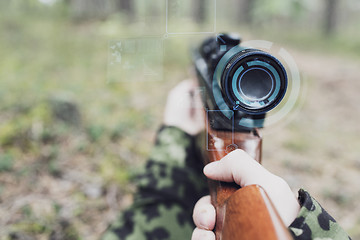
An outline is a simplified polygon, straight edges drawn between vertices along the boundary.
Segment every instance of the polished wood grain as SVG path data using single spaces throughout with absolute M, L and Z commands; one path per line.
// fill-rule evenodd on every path
M 216 209 L 217 216 L 215 229 L 216 236 L 216 240 L 271 240 L 285 239 L 290 240 L 292 238 L 288 230 L 284 225 L 266 193 L 261 187 L 254 185 L 241 188 L 234 183 L 227 183 L 215 181 L 209 181 L 211 200 Z M 238 148 L 242 149 L 252 156 L 255 160 L 261 163 L 261 148 L 262 140 L 257 131 L 250 133 L 230 132 L 214 131 L 209 129 L 207 139 L 207 157 L 205 162 L 209 162 L 218 161 L 232 151 Z

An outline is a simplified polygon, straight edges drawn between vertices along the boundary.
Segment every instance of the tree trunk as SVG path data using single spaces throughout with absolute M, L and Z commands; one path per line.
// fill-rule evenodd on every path
M 197 23 L 204 23 L 206 19 L 206 0 L 194 0 L 194 18 Z
M 337 23 L 337 14 L 338 0 L 325 0 L 325 4 L 324 21 L 324 32 L 327 36 L 331 35 L 335 32 Z
M 117 0 L 117 4 L 118 8 L 122 13 L 126 14 L 129 21 L 133 21 L 135 17 L 134 0 Z
M 241 22 L 239 23 L 243 23 L 251 25 L 253 22 L 253 12 L 255 5 L 255 1 L 257 0 L 243 0 L 240 5 L 240 9 L 238 19 Z
M 82 19 L 99 18 L 105 18 L 114 11 L 112 7 L 112 3 L 114 3 L 110 0 L 71 0 L 70 3 L 72 15 L 75 19 L 82 20 Z

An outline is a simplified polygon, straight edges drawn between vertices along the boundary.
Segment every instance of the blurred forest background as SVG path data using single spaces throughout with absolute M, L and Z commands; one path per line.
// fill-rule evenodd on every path
M 360 0 L 221 0 L 163 0 L 159 1 L 137 0 L 0 0 L 0 239 L 97 239 L 119 212 L 131 203 L 131 194 L 134 190 L 131 178 L 136 168 L 143 163 L 150 152 L 156 130 L 160 125 L 167 92 L 182 79 L 188 78 L 191 61 L 189 51 L 206 34 L 176 34 L 183 32 L 239 32 L 244 40 L 265 39 L 287 49 L 298 65 L 307 86 L 303 103 L 298 105 L 296 118 L 274 131 L 264 132 L 264 165 L 270 170 L 286 179 L 294 189 L 303 187 L 311 192 L 340 223 L 354 239 L 360 239 L 360 209 L 358 205 L 360 197 L 360 96 Z M 157 76 L 149 80 L 145 74 L 129 67 L 123 75 L 121 71 L 114 73 L 111 60 L 114 56 L 109 48 L 110 42 L 130 38 L 141 39 L 146 36 L 156 36 L 161 43 L 161 51 L 156 55 L 159 59 Z

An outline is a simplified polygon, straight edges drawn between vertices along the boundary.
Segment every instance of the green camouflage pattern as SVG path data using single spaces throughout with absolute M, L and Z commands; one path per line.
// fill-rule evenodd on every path
M 103 235 L 101 240 L 180 240 L 191 239 L 192 232 L 195 227 L 192 221 L 192 211 L 197 200 L 208 193 L 206 179 L 202 172 L 203 167 L 200 149 L 195 138 L 174 127 L 162 127 L 158 133 L 155 145 L 146 166 L 138 175 L 136 179 L 137 189 L 133 205 L 128 209 L 121 213 L 117 220 L 113 223 Z M 302 207 L 297 218 L 289 228 L 295 240 L 313 239 L 320 240 L 350 239 L 345 232 L 325 210 L 304 190 L 299 190 L 299 200 Z
M 340 226 L 333 217 L 330 216 L 325 210 L 309 193 L 302 189 L 299 189 L 299 202 L 301 206 L 300 212 L 295 220 L 289 227 L 289 228 L 292 233 L 295 240 L 306 240 L 310 239 L 323 240 L 346 240 L 351 239 L 347 234 Z
M 202 167 L 201 154 L 196 146 L 196 139 L 177 128 L 173 127 L 164 127 L 159 130 L 154 148 L 145 167 L 136 178 L 137 192 L 134 198 L 134 202 L 131 208 L 124 211 L 103 235 L 102 240 L 117 240 L 121 239 L 134 240 L 191 239 L 192 232 L 195 227 L 192 221 L 192 210 L 197 200 L 208 193 L 206 177 L 202 173 Z

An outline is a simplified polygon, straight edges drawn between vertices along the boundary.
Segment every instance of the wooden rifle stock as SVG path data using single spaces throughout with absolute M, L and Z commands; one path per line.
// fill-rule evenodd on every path
M 284 240 L 288 240 L 293 239 L 266 193 L 259 185 L 253 185 L 240 188 L 234 183 L 227 183 L 215 181 L 210 181 L 209 184 L 212 202 L 216 209 L 217 218 L 215 230 L 216 240 Z M 237 148 L 243 149 L 257 161 L 261 164 L 261 148 L 262 140 L 257 131 L 250 133 L 215 131 L 208 127 L 208 157 L 205 162 L 209 162 L 218 161 L 231 151 Z

